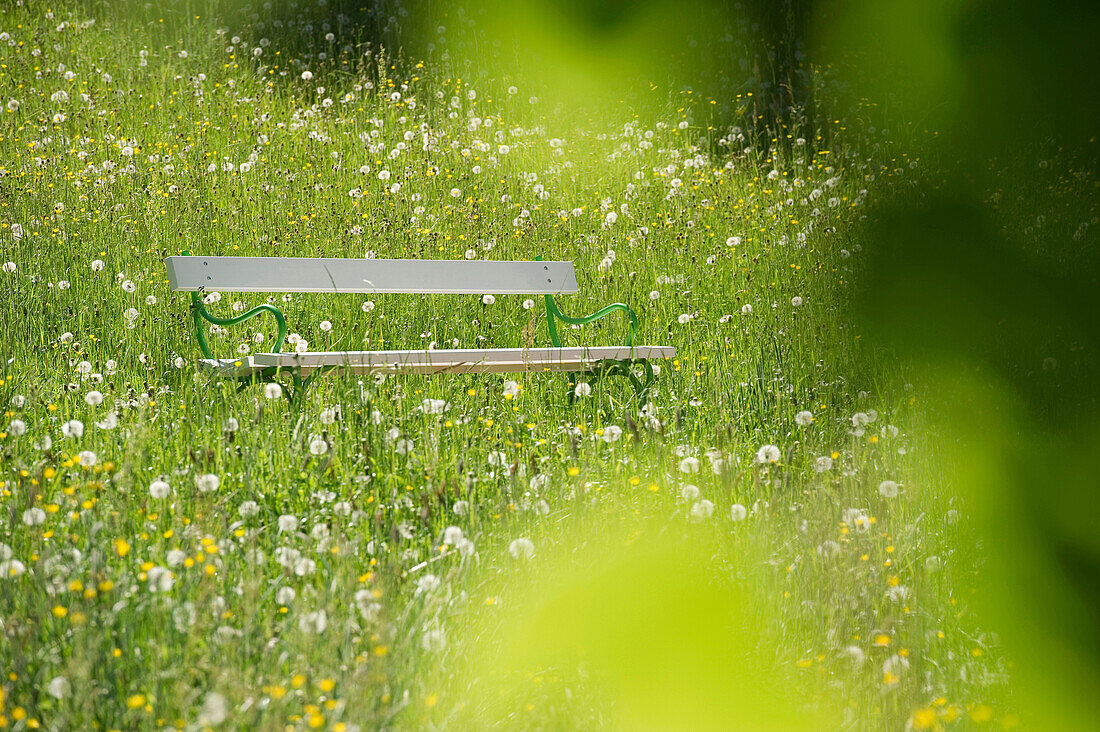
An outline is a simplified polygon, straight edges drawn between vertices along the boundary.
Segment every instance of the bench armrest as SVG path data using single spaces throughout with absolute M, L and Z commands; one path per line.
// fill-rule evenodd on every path
M 240 315 L 228 318 L 219 318 L 209 313 L 206 308 L 201 295 L 197 292 L 192 292 L 192 316 L 194 320 L 196 335 L 200 349 L 205 357 L 209 359 L 214 358 L 205 337 L 202 319 L 219 326 L 235 325 L 248 320 L 264 312 L 268 312 L 272 314 L 277 322 L 278 332 L 276 343 L 272 351 L 276 353 L 281 351 L 287 335 L 287 327 L 285 319 L 281 311 L 273 305 L 267 304 L 261 304 Z
M 592 322 L 608 315 L 617 310 L 623 310 L 629 319 L 631 330 L 626 342 L 626 346 L 633 346 L 638 331 L 639 323 L 636 313 L 629 307 L 622 303 L 612 303 L 589 315 L 576 318 L 567 316 L 562 313 L 551 295 L 547 294 L 545 298 L 548 326 L 551 342 L 556 347 L 562 347 L 558 333 L 555 319 L 571 324 L 582 325 Z

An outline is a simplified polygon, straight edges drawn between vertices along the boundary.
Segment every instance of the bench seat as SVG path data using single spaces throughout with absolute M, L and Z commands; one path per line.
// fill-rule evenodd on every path
M 205 359 L 201 362 L 205 368 L 227 376 L 243 377 L 273 367 L 296 370 L 304 376 L 318 369 L 337 368 L 359 373 L 452 374 L 475 373 L 519 373 L 553 371 L 583 371 L 601 360 L 650 359 L 666 359 L 675 356 L 672 346 L 637 346 L 633 347 L 591 347 L 479 349 L 444 349 L 422 350 L 311 352 L 301 353 L 260 353 L 236 359 Z

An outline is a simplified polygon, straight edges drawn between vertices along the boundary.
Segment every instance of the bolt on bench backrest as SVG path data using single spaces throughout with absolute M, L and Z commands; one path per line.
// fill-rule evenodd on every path
M 378 293 L 471 294 L 569 294 L 579 291 L 572 262 L 554 261 L 528 261 L 424 260 L 172 256 L 165 259 L 172 291 Z

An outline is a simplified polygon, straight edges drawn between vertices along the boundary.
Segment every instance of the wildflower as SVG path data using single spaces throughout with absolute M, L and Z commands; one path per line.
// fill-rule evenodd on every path
M 696 457 L 689 456 L 682 459 L 679 465 L 679 469 L 681 473 L 689 474 L 698 473 L 700 468 L 700 461 Z
M 692 484 L 686 484 L 681 489 L 681 497 L 687 501 L 694 501 L 700 494 L 698 487 Z
M 678 316 L 678 323 L 682 325 L 689 323 L 694 317 L 690 314 L 685 313 Z
M 2 268 L 5 273 L 12 273 L 16 271 L 17 267 L 15 263 L 11 261 L 9 261 L 3 264 Z
M 102 403 L 104 397 L 101 392 L 93 390 L 89 392 L 85 395 L 85 400 L 88 405 L 93 406 L 97 406 Z
M 26 568 L 22 562 L 16 559 L 10 559 L 0 562 L 0 579 L 14 579 L 24 574 Z
M 836 542 L 831 540 L 827 540 L 817 547 L 817 554 L 823 558 L 829 558 L 841 552 L 841 546 Z
M 414 448 L 414 444 L 412 440 L 405 438 L 400 438 L 395 445 L 395 451 L 400 455 L 405 456 L 412 452 Z
M 301 73 L 301 79 L 308 82 L 313 79 L 313 75 L 311 71 L 306 70 Z
M 591 385 L 586 382 L 579 382 L 574 388 L 574 394 L 576 397 L 585 398 L 591 396 Z
M 800 307 L 803 303 L 802 297 L 798 296 L 794 296 L 791 300 L 791 305 L 795 307 Z
M 534 550 L 534 545 L 529 538 L 522 537 L 514 540 L 509 544 L 508 550 L 515 559 L 529 559 L 533 556 Z
M 495 296 L 490 294 L 484 294 L 481 299 L 482 304 L 489 306 L 495 304 Z
M 95 452 L 88 450 L 84 450 L 79 453 L 78 457 L 80 464 L 84 467 L 93 467 L 97 462 L 97 456 Z
M 441 584 L 441 580 L 434 574 L 425 574 L 417 580 L 416 594 L 426 594 L 431 592 L 438 588 Z
M 146 576 L 149 592 L 160 593 L 168 592 L 172 587 L 174 583 L 174 579 L 170 570 L 164 567 L 156 566 L 148 570 Z
M 459 516 L 466 516 L 469 512 L 469 502 L 465 500 L 459 500 L 453 505 L 452 509 L 455 514 Z
M 700 520 L 708 518 L 713 514 L 714 508 L 714 504 L 708 500 L 704 499 L 692 505 L 691 513 L 692 519 Z
M 301 631 L 314 634 L 320 634 L 324 632 L 327 627 L 328 618 L 325 609 L 311 612 L 304 615 L 299 619 L 299 627 Z
M 503 394 L 505 398 L 513 398 L 518 395 L 520 389 L 518 383 L 514 381 L 508 380 L 504 382 Z
M 24 421 L 17 419 L 13 419 L 9 425 L 8 432 L 13 436 L 18 436 L 26 433 L 27 428 Z
M 524 310 L 529 310 L 533 308 L 535 303 L 532 299 L 525 299 L 522 305 Z
M 746 303 L 742 306 L 741 311 L 742 314 L 747 315 L 751 314 L 753 309 L 751 304 Z
M 623 432 L 622 428 L 616 425 L 610 425 L 606 427 L 605 426 L 602 437 L 605 443 L 612 443 L 618 441 L 621 437 Z
M 741 504 L 737 503 L 731 506 L 731 519 L 736 522 L 744 520 L 747 516 L 747 508 Z
M 196 486 L 201 493 L 207 493 L 217 490 L 220 484 L 220 480 L 218 476 L 208 473 L 196 477 Z
M 331 331 L 332 327 L 332 323 L 328 320 L 324 320 L 320 322 L 319 327 L 321 331 L 327 332 Z
M 66 698 L 71 694 L 71 685 L 65 676 L 57 676 L 50 681 L 47 688 L 49 694 L 59 700 Z
M 803 427 L 808 426 L 815 420 L 812 412 L 808 410 L 799 411 L 795 416 L 795 421 L 797 425 Z
M 766 444 L 759 448 L 755 456 L 755 462 L 762 464 L 766 464 L 777 463 L 781 457 L 780 449 L 776 445 Z
M 265 396 L 269 399 L 277 399 L 282 396 L 282 389 L 281 385 L 275 382 L 270 382 L 265 385 Z
M 279 516 L 277 523 L 279 532 L 292 532 L 297 530 L 300 521 L 293 515 L 284 515 Z
M 253 516 L 259 513 L 259 505 L 254 501 L 249 500 L 241 503 L 238 509 L 238 513 L 240 516 L 245 518 Z
M 446 645 L 446 639 L 442 630 L 435 628 L 425 632 L 422 638 L 422 648 L 427 651 L 432 652 L 437 652 L 442 650 Z
M 224 696 L 214 691 L 207 693 L 197 720 L 198 726 L 202 727 L 215 726 L 224 722 L 228 715 L 228 703 Z
M 309 449 L 310 453 L 316 456 L 322 455 L 328 451 L 328 444 L 321 436 L 316 436 L 309 442 Z
M 845 648 L 844 653 L 847 655 L 853 666 L 857 668 L 863 665 L 866 659 L 866 653 L 859 647 L 854 645 L 850 645 Z
M 818 456 L 814 462 L 814 470 L 819 473 L 826 472 L 832 468 L 833 464 L 833 459 L 828 456 Z
M 22 516 L 23 523 L 28 526 L 38 526 L 45 522 L 46 518 L 46 513 L 40 507 L 33 507 L 23 511 Z
M 899 490 L 899 486 L 895 481 L 889 480 L 885 480 L 880 483 L 878 487 L 878 491 L 882 497 L 889 499 L 895 498 L 898 494 Z
M 81 438 L 84 432 L 84 424 L 80 421 L 75 419 L 65 422 L 62 426 L 62 434 L 66 437 L 77 439 Z

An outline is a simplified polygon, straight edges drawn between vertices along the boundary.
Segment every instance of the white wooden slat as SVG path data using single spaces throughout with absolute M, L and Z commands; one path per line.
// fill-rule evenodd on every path
M 353 259 L 171 256 L 165 259 L 171 289 L 175 291 L 271 292 L 474 294 L 574 294 L 579 290 L 572 262 L 443 260 Z
M 360 372 L 417 373 L 515 373 L 582 369 L 601 359 L 665 359 L 675 357 L 674 347 L 666 346 L 642 346 L 633 348 L 623 347 L 502 349 L 453 349 L 398 351 L 324 352 L 256 354 L 250 358 L 255 367 L 297 368 L 304 373 L 323 367 L 335 367 Z

